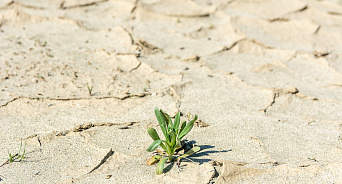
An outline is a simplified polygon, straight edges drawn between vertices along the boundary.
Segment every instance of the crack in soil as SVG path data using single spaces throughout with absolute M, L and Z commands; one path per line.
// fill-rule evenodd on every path
M 111 148 L 110 150 L 100 162 L 97 166 L 95 166 L 92 170 L 87 173 L 88 174 L 89 174 L 96 170 L 97 169 L 107 161 L 114 153 L 114 152 Z
M 89 129 L 93 127 L 104 126 L 109 126 L 124 125 L 123 127 L 119 127 L 119 129 L 128 129 L 128 127 L 133 125 L 139 122 L 118 123 L 112 123 L 106 122 L 94 123 L 94 124 L 90 122 L 91 123 L 87 123 L 79 125 L 78 125 L 71 129 L 72 132 L 81 132 L 85 130 Z M 67 133 L 69 133 L 68 131 Z
M 69 9 L 81 7 L 84 7 L 96 5 L 99 3 L 107 2 L 109 0 L 103 0 L 99 1 L 96 1 L 83 4 L 80 4 L 68 6 L 64 6 L 65 2 L 64 0 L 62 3 L 61 3 L 59 8 L 64 10 L 65 9 Z
M 213 53 L 208 55 L 209 56 L 210 56 L 221 53 L 222 52 L 224 52 L 232 49 L 233 48 L 239 43 L 243 41 L 247 40 L 247 38 L 243 38 L 241 39 L 236 41 L 229 46 L 224 46 L 221 50 L 214 52 Z
M 274 47 L 269 46 L 262 43 L 254 39 L 250 39 L 250 38 L 249 38 L 246 37 L 242 38 L 236 41 L 229 46 L 226 46 L 222 49 L 209 55 L 210 56 L 233 49 L 236 46 L 241 42 L 246 41 L 250 41 L 250 42 L 255 44 L 263 48 L 268 49 L 274 49 Z
M 303 99 L 315 100 L 315 101 L 319 100 L 315 97 L 313 97 L 307 96 L 299 92 L 297 88 L 293 87 L 294 88 L 278 89 L 273 88 L 273 97 L 271 103 L 268 105 L 263 109 L 260 111 L 263 111 L 266 116 L 268 116 L 267 112 L 268 108 L 273 106 L 276 102 L 276 99 L 282 95 L 289 94 L 295 95 L 297 97 Z
M 75 100 L 73 101 L 80 100 L 99 99 L 99 100 L 104 99 L 108 99 L 112 98 L 113 99 L 124 100 L 128 98 L 136 97 L 140 98 L 151 95 L 151 93 L 149 92 L 143 92 L 141 93 L 133 94 L 129 94 L 122 97 L 112 96 L 103 96 L 95 97 L 97 96 L 89 97 L 82 97 L 66 98 L 62 98 L 44 97 L 26 97 L 22 96 L 16 97 L 6 102 L 5 104 L 1 105 L 0 104 L 0 108 L 7 106 L 10 103 L 15 101 L 19 99 L 40 100 L 46 100 L 65 101 L 70 101 Z
M 121 126 L 117 128 L 120 129 L 128 129 L 135 124 L 137 124 L 141 122 L 137 122 L 117 123 L 103 122 L 97 123 L 93 123 L 89 122 L 91 123 L 86 123 L 79 125 L 74 126 L 73 128 L 69 130 L 57 131 L 53 131 L 50 133 L 40 135 L 38 134 L 33 134 L 23 139 L 26 140 L 33 138 L 37 138 L 37 140 L 39 144 L 40 148 L 44 143 L 47 143 L 52 141 L 56 138 L 60 136 L 67 136 L 69 133 L 74 132 L 82 132 L 91 128 L 95 127 L 104 126 L 109 126 L 107 127 L 114 126 Z
M 280 95 L 287 94 L 295 94 L 299 93 L 298 89 L 296 88 L 289 88 L 287 89 L 273 89 L 273 98 L 270 104 L 266 106 L 263 110 L 264 114 L 267 116 L 268 116 L 267 111 L 267 109 L 275 104 L 276 100 L 276 97 L 277 99 Z
M 134 2 L 134 6 L 130 12 L 131 15 L 134 13 L 138 5 L 139 0 L 137 0 Z
M 6 102 L 5 104 L 1 105 L 0 104 L 0 108 L 1 108 L 8 105 L 8 104 L 17 100 L 21 98 L 22 97 L 16 97 Z
M 138 62 L 140 63 L 135 67 L 130 70 L 129 73 L 134 71 L 135 70 L 136 70 L 140 67 L 142 62 Z
M 9 2 L 6 6 L 16 5 L 19 6 L 26 8 L 38 10 L 44 10 L 45 8 L 44 7 L 40 7 L 29 5 L 24 4 L 20 2 L 10 1 L 12 2 Z

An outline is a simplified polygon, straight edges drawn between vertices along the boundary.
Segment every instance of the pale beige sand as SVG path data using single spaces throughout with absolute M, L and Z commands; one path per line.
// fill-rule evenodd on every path
M 9 152 L 14 153 L 18 151 L 21 137 L 27 142 L 26 157 L 22 162 L 15 162 L 0 167 L 0 183 L 322 183 L 342 183 L 342 0 L 270 0 L 260 1 L 238 0 L 84 0 L 1 0 L 0 8 L 0 164 L 6 162 Z M 166 174 L 155 175 L 155 166 L 146 166 L 146 160 L 152 155 L 144 150 L 153 142 L 146 132 L 148 127 L 159 128 L 153 112 L 155 105 L 174 116 L 177 112 L 197 114 L 202 122 L 210 126 L 195 127 L 185 138 L 203 149 L 191 157 L 194 163 L 183 159 L 179 173 L 175 165 L 167 165 Z M 88 93 L 87 84 L 93 86 L 92 97 Z

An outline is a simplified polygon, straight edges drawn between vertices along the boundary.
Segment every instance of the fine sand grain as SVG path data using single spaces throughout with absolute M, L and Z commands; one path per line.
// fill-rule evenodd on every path
M 21 138 L 27 143 L 24 161 L 5 164 L 0 167 L 0 183 L 188 183 L 342 183 L 342 0 L 267 0 L 261 1 L 237 0 L 35 0 L 0 0 L 0 165 L 8 160 L 8 153 L 18 153 Z M 187 113 L 197 114 L 200 120 L 186 137 L 188 141 L 200 147 L 201 151 L 189 157 L 192 161 L 183 159 L 178 172 L 176 165 L 167 162 L 164 175 L 155 175 L 155 166 L 150 166 L 145 163 L 153 155 L 144 150 L 153 142 L 147 133 L 147 127 L 154 127 L 160 132 L 153 110 L 156 105 L 172 116 L 179 112 L 183 113 L 182 120 Z

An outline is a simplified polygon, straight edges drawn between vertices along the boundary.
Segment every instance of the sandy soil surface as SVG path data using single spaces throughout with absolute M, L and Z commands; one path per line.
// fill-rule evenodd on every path
M 8 160 L 8 153 L 18 153 L 21 138 L 26 142 L 26 157 L 20 162 L 14 162 L 0 166 L 0 183 L 342 183 L 342 1 L 330 0 L 136 0 L 0 0 L 0 165 Z M 167 164 L 165 175 L 155 175 L 155 166 L 146 165 L 146 160 L 152 155 L 144 150 L 153 142 L 146 132 L 148 127 L 159 129 L 153 110 L 156 105 L 172 116 L 179 112 L 197 114 L 203 126 L 195 126 L 185 139 L 202 148 L 200 152 L 189 157 L 193 162 L 182 160 L 179 173 L 175 165 Z

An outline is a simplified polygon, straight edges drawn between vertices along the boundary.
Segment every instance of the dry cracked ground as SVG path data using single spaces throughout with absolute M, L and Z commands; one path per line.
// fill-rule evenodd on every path
M 0 183 L 342 183 L 342 0 L 267 0 L 261 1 L 237 0 L 31 0 L 0 0 L 0 165 L 8 160 L 8 153 L 18 153 L 21 138 L 27 143 L 24 161 L 5 164 L 0 167 Z M 146 160 L 152 155 L 144 150 L 153 142 L 146 132 L 148 127 L 159 128 L 153 112 L 155 105 L 172 115 L 178 112 L 197 114 L 201 120 L 185 138 L 202 148 L 200 152 L 181 162 L 180 173 L 174 165 L 168 165 L 165 174 L 155 175 L 155 166 L 146 166 Z

